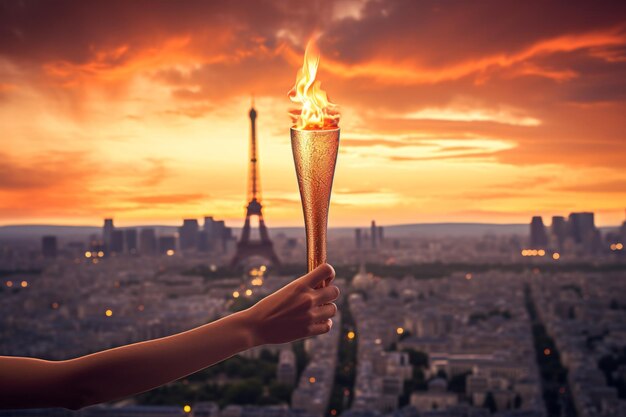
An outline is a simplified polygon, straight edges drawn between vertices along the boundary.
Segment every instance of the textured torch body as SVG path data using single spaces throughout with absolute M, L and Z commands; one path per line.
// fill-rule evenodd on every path
M 332 187 L 338 150 L 340 129 L 320 130 L 300 130 L 291 128 L 291 142 L 297 177 L 303 210 L 306 233 L 307 255 L 308 272 L 327 261 L 327 227 L 329 207 Z

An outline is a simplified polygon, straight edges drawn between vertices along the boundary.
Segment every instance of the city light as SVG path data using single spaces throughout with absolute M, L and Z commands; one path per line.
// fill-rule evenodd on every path
M 538 256 L 542 257 L 546 255 L 546 250 L 542 249 L 524 249 L 521 251 L 521 255 L 525 257 L 533 257 Z
M 396 330 L 396 332 L 398 335 L 402 335 L 404 333 L 404 329 L 402 327 L 398 327 Z
M 104 252 L 102 251 L 98 251 L 97 254 L 98 257 L 100 258 L 104 257 Z
M 560 259 L 560 254 L 558 252 L 554 252 L 556 253 L 553 253 L 552 257 L 555 261 L 556 260 Z
M 252 291 L 251 289 L 247 289 L 245 292 L 246 297 L 247 296 L 251 296 L 252 295 Z
M 614 243 L 610 245 L 610 250 L 613 251 L 618 251 L 622 250 L 624 246 L 623 245 L 621 242 L 617 242 L 619 243 Z
M 140 304 L 137 308 L 137 310 L 141 312 L 144 311 L 145 308 L 143 304 Z
M 29 285 L 27 281 L 23 280 L 22 282 L 21 280 L 21 287 L 24 288 L 28 287 L 28 285 Z
M 549 356 L 551 354 L 551 350 L 549 348 L 545 348 L 543 352 L 545 356 Z
M 105 312 L 105 316 L 107 317 L 111 317 L 113 315 L 113 311 L 111 309 L 107 309 Z
M 9 280 L 10 281 L 6 281 L 6 286 L 10 288 L 13 286 L 13 282 Z
M 256 286 L 262 286 L 263 282 L 263 279 L 259 277 L 258 277 L 251 280 L 251 285 Z
M 309 382 L 312 384 L 314 384 L 316 382 L 316 378 L 312 376 L 312 377 L 309 378 Z
M 175 252 L 173 249 L 169 249 L 166 251 L 166 255 L 168 256 L 172 256 L 176 253 Z
M 186 413 L 190 413 L 191 411 L 191 406 L 187 404 L 188 405 L 184 405 L 183 410 Z
M 336 416 L 337 415 L 337 411 L 336 409 L 332 409 L 331 408 L 330 413 L 332 416 Z
M 261 272 L 265 272 L 267 269 L 266 265 L 261 265 L 259 269 L 260 269 Z
M 354 331 L 350 331 L 347 333 L 347 337 L 349 340 L 353 340 L 356 336 L 355 332 Z
M 465 276 L 466 281 L 467 280 L 471 280 L 473 276 L 472 275 L 471 273 L 467 273 Z
M 84 254 L 84 256 L 87 258 L 91 258 L 92 255 L 91 252 L 87 251 Z
M 240 295 L 241 294 L 237 291 L 234 291 L 232 294 L 233 298 L 238 298 Z
M 51 308 L 53 309 L 57 309 L 59 308 L 59 304 L 58 302 L 54 302 L 51 304 Z

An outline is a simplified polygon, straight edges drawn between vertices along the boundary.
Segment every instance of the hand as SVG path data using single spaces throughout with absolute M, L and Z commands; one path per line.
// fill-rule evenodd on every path
M 331 318 L 337 313 L 337 307 L 332 301 L 336 300 L 340 293 L 338 287 L 329 284 L 335 278 L 335 271 L 330 265 L 324 264 L 263 299 L 249 309 L 243 311 L 251 325 L 251 331 L 253 335 L 253 345 L 287 343 L 295 340 L 329 332 L 333 324 Z M 321 288 L 315 288 L 325 280 L 328 286 Z

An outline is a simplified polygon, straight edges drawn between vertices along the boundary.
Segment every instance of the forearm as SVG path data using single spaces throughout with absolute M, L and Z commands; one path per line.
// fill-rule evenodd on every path
M 8 404 L 2 404 L 11 407 L 33 406 L 34 397 L 39 397 L 36 406 L 60 406 L 70 408 L 78 408 L 97 403 L 121 398 L 145 391 L 180 378 L 216 363 L 253 346 L 255 342 L 249 319 L 246 312 L 234 314 L 222 319 L 186 332 L 163 338 L 134 344 L 104 351 L 71 360 L 59 362 L 49 362 L 25 359 L 20 370 L 21 383 L 13 387 L 16 395 L 7 395 Z M 36 392 L 32 390 L 40 386 L 48 386 L 47 390 Z M 13 369 L 13 375 L 18 375 L 17 369 Z

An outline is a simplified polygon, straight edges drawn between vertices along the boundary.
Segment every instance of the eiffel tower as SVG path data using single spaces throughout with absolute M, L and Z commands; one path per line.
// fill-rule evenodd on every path
M 246 210 L 246 215 L 241 237 L 237 245 L 237 251 L 231 262 L 231 267 L 234 267 L 242 263 L 245 259 L 255 256 L 258 256 L 266 259 L 274 265 L 279 265 L 280 262 L 274 250 L 272 242 L 269 237 L 268 231 L 263 218 L 260 191 L 260 183 L 257 153 L 256 130 L 255 126 L 257 114 L 253 103 L 249 113 L 251 124 L 250 151 L 250 156 L 248 186 L 248 204 Z M 258 219 L 260 240 L 256 241 L 250 239 L 251 231 L 250 221 L 252 216 L 256 216 Z

